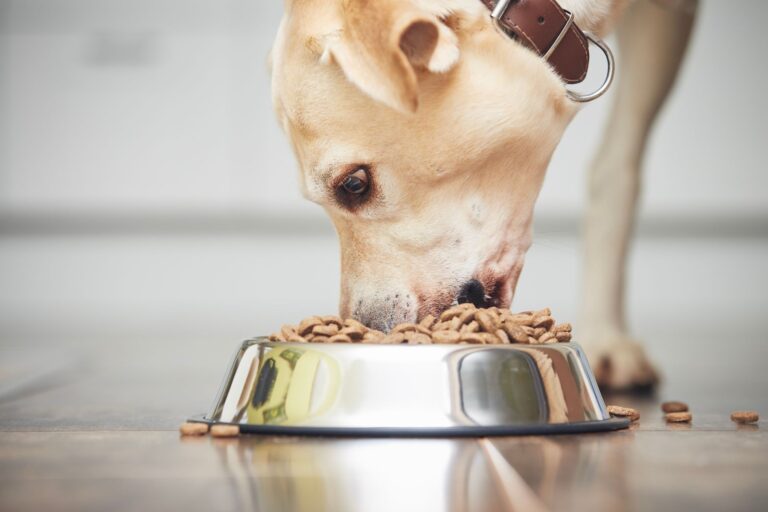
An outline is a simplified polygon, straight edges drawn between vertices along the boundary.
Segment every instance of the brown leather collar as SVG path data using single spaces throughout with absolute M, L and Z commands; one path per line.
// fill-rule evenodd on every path
M 588 39 L 573 21 L 572 15 L 561 7 L 556 0 L 481 0 L 491 11 L 497 25 L 506 33 L 547 60 L 564 81 L 569 84 L 580 83 L 585 79 L 589 65 Z

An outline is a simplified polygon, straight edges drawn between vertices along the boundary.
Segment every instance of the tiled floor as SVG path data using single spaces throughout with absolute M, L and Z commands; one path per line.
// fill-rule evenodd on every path
M 762 426 L 738 428 L 727 419 L 730 410 L 751 407 L 768 416 L 768 374 L 762 370 L 768 351 L 762 320 L 768 301 L 768 280 L 762 266 L 768 259 L 768 239 L 641 239 L 632 262 L 632 322 L 666 376 L 657 398 L 613 397 L 605 401 L 633 404 L 643 411 L 640 425 L 624 432 L 572 436 L 503 438 L 491 440 L 388 440 L 257 438 L 223 441 L 206 439 L 180 440 L 174 429 L 186 416 L 207 410 L 239 339 L 271 330 L 275 325 L 334 307 L 338 275 L 335 240 L 321 236 L 312 238 L 213 236 L 0 237 L 0 510 L 233 510 L 487 510 L 540 508 L 559 510 L 765 510 L 768 502 L 768 438 Z M 520 308 L 551 305 L 559 319 L 576 318 L 576 242 L 569 237 L 542 236 L 529 257 L 517 303 Z M 672 427 L 663 424 L 657 402 L 670 397 L 690 402 L 695 418 L 692 426 Z M 285 283 L 304 283 L 303 289 Z

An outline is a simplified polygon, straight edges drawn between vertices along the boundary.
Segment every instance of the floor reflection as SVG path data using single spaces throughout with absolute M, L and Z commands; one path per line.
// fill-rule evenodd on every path
M 562 501 L 580 497 L 580 507 L 593 503 L 614 510 L 622 510 L 626 501 L 625 452 L 633 434 L 626 432 L 618 435 L 586 437 L 558 436 L 549 437 L 533 436 L 491 439 L 334 439 L 244 436 L 232 440 L 210 439 L 229 480 L 238 508 L 254 510 L 309 511 L 448 511 L 452 512 L 477 511 L 557 509 L 574 505 Z M 594 495 L 595 481 L 601 481 L 606 492 Z M 593 495 L 580 495 L 579 488 L 592 489 Z
M 627 458 L 635 434 L 630 430 L 605 434 L 593 434 L 582 436 L 530 436 L 515 438 L 501 438 L 493 441 L 508 463 L 516 469 L 528 484 L 547 506 L 555 510 L 572 510 L 577 503 L 579 510 L 588 510 L 597 508 L 615 511 L 625 510 L 629 502 L 626 475 Z
M 376 511 L 409 510 L 482 511 L 500 510 L 501 505 L 492 470 L 477 440 L 431 439 L 336 439 L 268 438 L 243 436 L 239 439 L 210 441 L 232 483 L 239 507 L 253 510 L 310 511 Z

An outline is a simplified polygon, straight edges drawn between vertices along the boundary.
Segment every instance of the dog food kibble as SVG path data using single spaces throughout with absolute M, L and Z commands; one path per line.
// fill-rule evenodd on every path
M 755 411 L 736 411 L 731 414 L 731 420 L 737 423 L 741 424 L 754 423 L 759 421 L 759 414 Z
M 516 313 L 500 308 L 478 308 L 469 302 L 449 308 L 438 317 L 429 314 L 418 323 L 405 323 L 397 325 L 388 333 L 372 329 L 353 319 L 343 320 L 336 316 L 312 316 L 304 319 L 296 326 L 284 325 L 280 331 L 271 335 L 269 340 L 288 342 L 406 344 L 508 344 L 512 343 L 535 344 L 565 343 L 570 341 L 572 328 L 568 323 L 556 324 L 549 307 L 541 310 Z
M 185 422 L 179 427 L 179 431 L 182 436 L 199 436 L 207 434 L 209 429 L 208 425 L 206 423 L 192 422 Z
M 689 410 L 689 408 L 687 404 L 683 402 L 677 401 L 669 401 L 661 404 L 661 408 L 664 413 L 668 413 L 685 412 Z
M 210 432 L 211 436 L 216 437 L 235 437 L 239 435 L 240 431 L 238 425 L 215 425 L 210 428 Z
M 632 422 L 639 421 L 640 415 L 638 411 L 632 408 L 613 405 L 607 406 L 607 410 L 611 416 L 618 417 L 625 417 L 629 418 Z
M 671 423 L 690 423 L 692 420 L 692 414 L 686 410 L 682 412 L 670 412 L 665 414 L 665 418 L 666 422 Z

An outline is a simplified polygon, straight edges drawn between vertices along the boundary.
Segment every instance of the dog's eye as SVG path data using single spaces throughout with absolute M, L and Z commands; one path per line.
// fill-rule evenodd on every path
M 364 194 L 369 189 L 369 177 L 368 170 L 362 166 L 345 176 L 340 185 L 343 190 L 349 194 L 358 195 Z
M 370 167 L 366 165 L 349 166 L 349 172 L 336 182 L 335 191 L 335 197 L 337 204 L 350 211 L 354 211 L 366 204 L 374 195 L 374 188 L 373 178 Z

